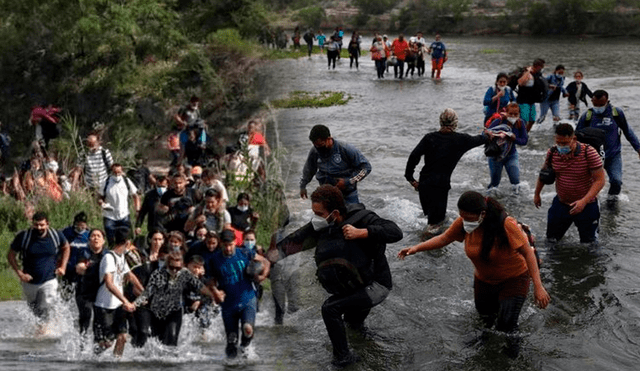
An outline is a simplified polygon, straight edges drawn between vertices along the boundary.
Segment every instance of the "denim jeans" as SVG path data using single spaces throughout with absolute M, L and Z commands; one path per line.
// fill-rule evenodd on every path
M 384 76 L 385 69 L 386 63 L 386 58 L 378 60 L 375 61 L 375 62 L 378 78 L 383 78 Z
M 130 215 L 129 215 L 123 219 L 118 220 L 114 220 L 109 218 L 103 217 L 103 220 L 105 232 L 109 246 L 113 246 L 115 241 L 115 232 L 116 228 L 125 226 L 131 229 Z
M 347 296 L 342 296 L 334 295 L 328 298 L 322 305 L 322 316 L 330 339 L 333 347 L 333 355 L 338 358 L 344 357 L 349 354 L 348 342 L 344 323 L 347 322 L 352 328 L 358 328 L 362 326 L 372 307 L 381 303 L 388 295 L 390 291 L 388 288 L 374 281 L 372 284 L 356 291 L 352 294 Z
M 545 119 L 548 111 L 550 107 L 552 112 L 553 117 L 560 117 L 559 108 L 559 100 L 550 101 L 546 100 L 540 103 L 540 108 L 541 112 L 537 123 L 542 123 Z
M 235 346 L 237 344 L 238 338 L 239 323 L 243 326 L 248 323 L 253 328 L 255 328 L 255 321 L 257 309 L 257 297 L 254 296 L 253 298 L 245 302 L 239 303 L 235 305 L 222 306 L 222 318 L 227 339 L 227 344 Z M 241 345 L 246 346 L 249 344 L 253 336 L 247 338 L 243 333 Z
M 570 215 L 571 206 L 560 202 L 557 196 L 553 200 L 552 204 L 548 211 L 547 230 L 547 240 L 559 241 L 567 231 L 571 224 L 575 224 L 578 229 L 581 243 L 589 243 L 597 241 L 598 230 L 600 214 L 598 203 L 597 201 L 587 204 L 581 213 L 574 215 Z
M 616 195 L 620 194 L 621 190 L 622 182 L 622 163 L 621 152 L 611 157 L 606 157 L 604 163 L 604 168 L 608 174 L 610 186 L 608 193 L 610 195 Z
M 519 156 L 517 151 L 500 161 L 498 161 L 491 157 L 488 157 L 488 162 L 490 173 L 491 181 L 488 188 L 496 187 L 500 184 L 503 166 L 505 168 L 511 184 L 515 185 L 519 184 Z
M 398 58 L 397 63 L 394 67 L 394 75 L 397 79 L 398 76 L 401 80 L 403 78 L 404 70 L 404 61 L 399 59 Z M 399 75 L 398 73 L 399 71 Z

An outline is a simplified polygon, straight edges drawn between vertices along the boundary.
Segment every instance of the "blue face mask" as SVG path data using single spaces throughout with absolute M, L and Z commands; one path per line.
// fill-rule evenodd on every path
M 559 146 L 557 145 L 556 147 L 559 154 L 561 155 L 565 155 L 570 153 L 571 151 L 571 147 L 569 146 Z
M 596 114 L 602 114 L 604 111 L 606 107 L 607 106 L 604 106 L 600 107 L 593 107 L 593 112 Z

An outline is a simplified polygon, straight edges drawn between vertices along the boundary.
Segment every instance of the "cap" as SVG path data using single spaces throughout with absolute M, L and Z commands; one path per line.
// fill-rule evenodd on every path
M 234 232 L 228 229 L 222 231 L 220 235 L 221 241 L 224 242 L 231 242 L 236 240 L 236 238 Z

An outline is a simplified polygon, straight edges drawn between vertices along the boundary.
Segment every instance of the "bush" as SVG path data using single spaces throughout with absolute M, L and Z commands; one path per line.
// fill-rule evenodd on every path
M 326 13 L 323 7 L 316 6 L 314 7 L 310 7 L 299 10 L 293 18 L 293 20 L 300 22 L 306 26 L 314 29 L 318 29 L 322 23 L 326 18 Z

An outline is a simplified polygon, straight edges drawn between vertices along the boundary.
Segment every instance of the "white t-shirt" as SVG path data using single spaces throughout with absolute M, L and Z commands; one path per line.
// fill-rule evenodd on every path
M 123 292 L 124 277 L 130 270 L 123 254 L 119 255 L 114 252 L 108 252 L 102 259 L 100 265 L 100 270 L 99 274 L 101 283 L 94 305 L 106 309 L 115 309 L 122 305 L 122 303 L 116 296 L 111 293 L 104 282 L 104 277 L 106 273 L 111 273 L 112 275 L 114 285 L 122 292 Z
M 109 177 L 107 181 L 108 183 L 104 196 L 105 198 L 105 203 L 112 207 L 103 207 L 103 217 L 113 220 L 121 220 L 125 218 L 129 215 L 129 208 L 128 197 L 136 194 L 137 190 L 136 186 L 133 183 L 128 177 L 123 177 L 120 181 L 116 181 L 114 177 Z M 128 189 L 125 181 L 130 185 Z

